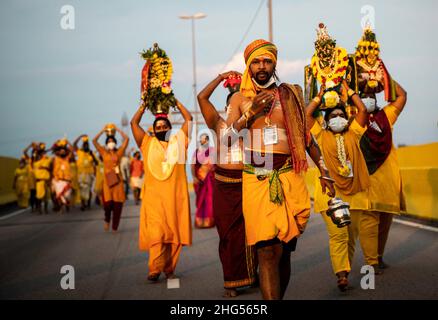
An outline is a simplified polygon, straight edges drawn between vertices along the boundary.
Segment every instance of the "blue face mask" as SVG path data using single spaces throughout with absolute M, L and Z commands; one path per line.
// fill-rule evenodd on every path
M 367 98 L 363 98 L 362 101 L 364 104 L 366 108 L 368 113 L 372 113 L 376 108 L 376 99 L 368 97 Z

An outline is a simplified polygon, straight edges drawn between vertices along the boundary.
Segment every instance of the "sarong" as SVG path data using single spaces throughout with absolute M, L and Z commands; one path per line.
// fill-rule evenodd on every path
M 214 171 L 209 171 L 204 180 L 194 186 L 195 191 L 196 195 L 196 207 L 195 222 L 195 226 L 199 228 L 207 228 L 214 227 L 215 221 L 214 223 L 213 212 L 212 197 L 214 181 Z
M 219 243 L 219 254 L 222 265 L 224 281 L 224 288 L 229 289 L 250 286 L 256 282 L 256 277 L 257 261 L 254 246 L 248 246 L 246 242 L 245 229 L 245 224 L 242 209 L 242 170 L 234 170 L 224 169 L 216 166 L 215 171 L 215 180 L 213 192 L 213 209 L 216 225 L 220 240 Z

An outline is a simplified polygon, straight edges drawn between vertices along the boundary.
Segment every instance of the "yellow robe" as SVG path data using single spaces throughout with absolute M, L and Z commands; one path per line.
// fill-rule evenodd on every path
M 370 208 L 370 204 L 369 200 L 368 189 L 351 195 L 346 195 L 343 191 L 336 187 L 335 183 L 336 196 L 341 198 L 344 201 L 350 203 L 350 210 L 366 210 Z M 330 198 L 327 194 L 323 194 L 320 182 L 318 177 L 316 177 L 315 185 L 314 200 L 314 212 L 324 212 L 328 210 L 328 202 Z M 323 129 L 318 121 L 315 121 L 315 123 L 311 129 L 311 133 L 315 138 L 318 144 L 322 148 L 324 148 L 322 141 L 322 134 L 324 134 Z M 350 125 L 349 130 L 356 136 L 358 143 L 367 129 L 362 127 L 354 120 Z M 329 134 L 331 133 L 325 132 L 325 133 Z
M 78 150 L 77 153 L 78 158 L 76 163 L 77 167 L 77 173 L 79 188 L 80 190 L 79 195 L 80 199 L 84 201 L 88 201 L 90 196 L 91 190 L 92 185 L 95 173 L 95 169 L 93 157 L 91 154 L 82 150 Z
M 52 159 L 45 155 L 41 159 L 34 162 L 33 165 L 33 170 L 36 181 L 36 198 L 40 200 L 44 199 L 47 200 L 50 198 L 50 191 L 49 182 L 51 178 L 50 167 Z
M 29 168 L 27 165 L 23 168 L 17 168 L 15 171 L 15 178 L 16 176 L 15 185 L 15 189 L 17 197 L 17 202 L 19 206 L 23 208 L 27 208 L 29 205 L 29 197 L 30 193 L 29 184 Z
M 144 164 L 144 182 L 142 190 L 142 202 L 140 214 L 139 243 L 140 250 L 149 250 L 164 243 L 171 244 L 192 245 L 192 235 L 189 197 L 185 163 L 187 144 L 187 138 L 181 129 L 176 135 L 172 136 L 168 143 L 164 142 L 160 143 L 157 138 L 145 135 L 141 147 Z
M 72 181 L 73 177 L 71 166 L 69 160 L 69 158 L 63 159 L 59 157 L 55 157 L 54 159 L 53 168 L 53 175 L 54 179 L 59 180 Z
M 91 154 L 82 150 L 78 150 L 77 153 L 77 158 L 78 156 L 77 163 L 78 173 L 79 175 L 84 173 L 87 174 L 92 174 L 92 176 L 95 172 L 95 168 L 93 158 Z
M 97 195 L 101 195 L 103 191 L 103 181 L 104 169 L 103 162 L 98 159 L 98 164 L 96 168 L 96 178 L 95 182 L 94 191 L 96 194 Z
M 330 198 L 327 194 L 323 194 L 319 178 L 316 178 L 315 184 L 314 201 L 314 212 L 320 213 L 326 225 L 329 238 L 329 249 L 333 272 L 336 273 L 343 271 L 350 272 L 352 261 L 354 256 L 356 239 L 359 233 L 359 228 L 363 210 L 369 208 L 368 188 L 353 194 L 347 194 L 335 184 L 336 196 L 350 204 L 351 224 L 346 227 L 338 228 L 326 214 Z M 366 130 L 366 128 L 361 127 L 355 119 L 349 126 L 348 132 L 344 133 L 345 141 L 348 139 L 357 143 L 358 153 L 360 153 L 359 142 Z M 324 150 L 323 135 L 333 134 L 324 130 L 317 119 L 311 129 L 311 133 L 315 138 L 322 151 L 328 151 Z M 369 185 L 369 180 L 368 173 L 364 159 L 362 157 L 362 174 L 366 175 L 363 179 L 366 183 L 356 183 L 359 185 Z M 331 177 L 335 177 L 339 174 L 330 172 Z M 352 168 L 358 168 L 357 164 L 352 163 Z M 352 160 L 347 152 L 347 159 Z M 346 137 L 347 134 L 353 136 Z M 350 149 L 346 147 L 346 151 Z
M 371 184 L 369 192 L 370 206 L 371 211 L 385 212 L 389 213 L 400 214 L 401 210 L 405 210 L 405 202 L 402 191 L 402 183 L 399 165 L 395 147 L 393 144 L 390 153 L 388 157 L 375 173 L 370 176 L 370 180 Z M 388 119 L 392 129 L 399 115 L 399 111 L 392 105 L 388 105 L 383 109 Z

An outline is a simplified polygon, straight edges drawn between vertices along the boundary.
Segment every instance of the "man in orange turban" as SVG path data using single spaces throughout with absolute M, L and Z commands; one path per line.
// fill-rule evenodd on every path
M 222 139 L 230 144 L 240 137 L 244 138 L 243 203 L 247 244 L 256 246 L 259 263 L 260 287 L 264 299 L 283 299 L 290 277 L 290 253 L 295 250 L 298 237 L 304 232 L 310 213 L 310 200 L 303 174 L 307 167 L 306 149 L 319 166 L 322 174 L 321 184 L 324 191 L 328 188 L 334 196 L 333 184 L 329 180 L 328 172 L 324 169 L 319 148 L 314 144 L 306 125 L 302 89 L 297 85 L 277 84 L 276 68 L 277 60 L 277 49 L 275 45 L 265 40 L 256 40 L 247 47 L 244 54 L 246 69 L 243 74 L 240 92 L 232 96 L 228 112 L 227 124 L 229 128 L 230 139 Z

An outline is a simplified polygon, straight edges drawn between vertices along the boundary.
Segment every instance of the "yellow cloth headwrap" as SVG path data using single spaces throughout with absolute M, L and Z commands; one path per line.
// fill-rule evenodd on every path
M 246 48 L 244 54 L 246 68 L 243 75 L 242 80 L 240 87 L 240 92 L 246 97 L 251 98 L 256 95 L 256 89 L 255 85 L 252 80 L 252 76 L 250 70 L 250 65 L 253 59 L 257 57 L 263 56 L 267 56 L 271 57 L 275 64 L 277 61 L 277 50 L 276 46 L 272 43 L 268 41 L 262 39 L 258 39 L 249 44 Z

